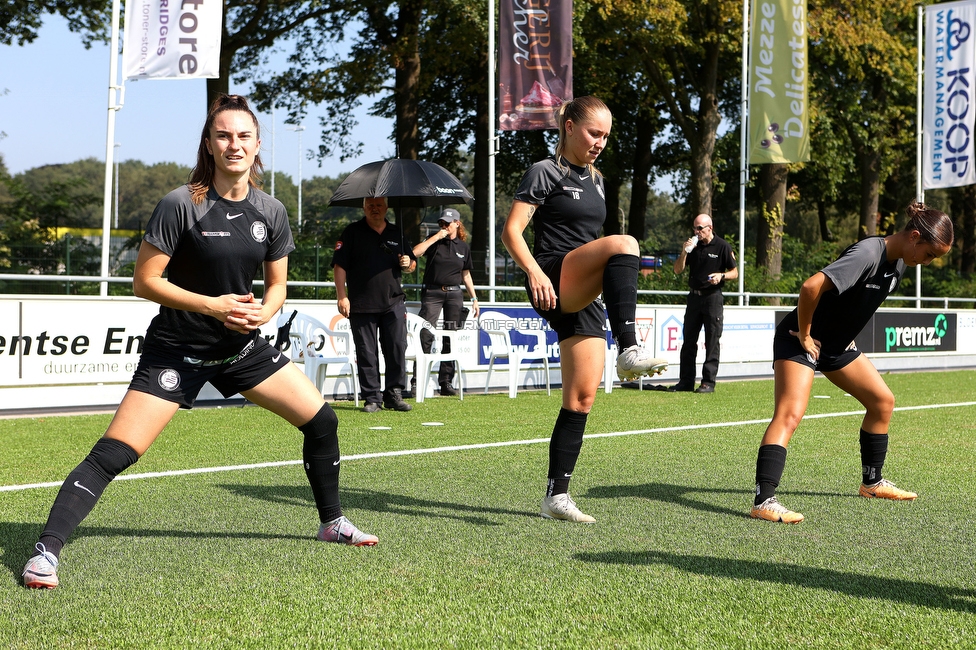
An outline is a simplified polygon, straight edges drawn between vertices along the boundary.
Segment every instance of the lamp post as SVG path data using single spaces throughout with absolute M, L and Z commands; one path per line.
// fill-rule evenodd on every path
M 119 151 L 121 144 L 116 142 L 114 144 L 115 154 L 114 158 L 115 166 L 115 184 L 114 207 L 114 227 L 117 231 L 119 227 Z
M 289 130 L 295 130 L 298 134 L 298 201 L 297 224 L 300 233 L 302 226 L 302 150 L 302 133 L 305 129 L 304 125 L 300 124 L 293 127 L 289 127 Z
M 273 199 L 275 196 L 275 135 L 275 115 L 276 113 L 274 105 L 272 108 L 272 126 L 271 149 L 271 182 L 270 187 L 271 191 L 270 193 Z

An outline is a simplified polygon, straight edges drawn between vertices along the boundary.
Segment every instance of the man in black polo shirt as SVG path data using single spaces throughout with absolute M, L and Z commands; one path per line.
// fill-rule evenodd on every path
M 401 271 L 412 272 L 416 267 L 416 259 L 409 244 L 405 242 L 398 227 L 386 221 L 387 202 L 384 197 L 364 199 L 365 218 L 346 227 L 336 244 L 333 263 L 339 313 L 349 319 L 356 349 L 359 380 L 366 412 L 377 412 L 383 407 L 399 411 L 409 411 L 412 407 L 401 399 L 406 377 L 406 322 L 405 295 L 400 282 Z M 385 389 L 381 396 L 377 342 L 377 331 L 386 366 Z
M 738 276 L 735 259 L 731 246 L 724 240 L 714 234 L 712 220 L 709 215 L 701 214 L 694 219 L 694 236 L 685 243 L 679 256 L 674 263 L 674 272 L 679 275 L 688 264 L 689 270 L 689 292 L 683 326 L 683 341 L 680 354 L 680 369 L 679 382 L 668 390 L 675 391 L 694 391 L 698 393 L 714 393 L 720 353 L 720 340 L 723 329 L 724 300 L 721 288 L 725 280 L 735 280 Z M 702 368 L 702 382 L 698 388 L 694 389 L 698 338 L 703 326 L 705 331 L 706 358 Z

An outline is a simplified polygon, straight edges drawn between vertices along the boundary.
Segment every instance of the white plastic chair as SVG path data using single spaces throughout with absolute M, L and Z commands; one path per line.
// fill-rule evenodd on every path
M 617 377 L 616 371 L 617 347 L 615 343 L 610 343 L 605 352 L 605 363 L 603 377 L 604 387 L 605 393 L 612 393 L 614 382 Z
M 459 344 L 456 336 L 459 330 L 441 330 L 436 328 L 430 322 L 411 312 L 407 312 L 406 318 L 407 340 L 406 360 L 414 361 L 416 369 L 417 384 L 415 398 L 417 403 L 422 403 L 430 390 L 429 381 L 433 365 L 442 362 L 457 362 L 457 375 L 460 400 L 463 400 L 463 370 Z M 424 352 L 421 342 L 420 333 L 424 329 L 429 330 L 434 339 L 429 353 Z M 451 343 L 451 352 L 447 353 L 442 352 L 443 337 L 447 337 Z
M 514 399 L 517 394 L 519 370 L 523 364 L 527 364 L 531 367 L 535 362 L 542 362 L 545 376 L 547 395 L 551 395 L 550 370 L 546 334 L 544 330 L 516 330 L 522 335 L 536 338 L 535 344 L 524 349 L 513 344 L 511 337 L 512 330 L 496 328 L 484 328 L 483 331 L 488 335 L 490 348 L 488 371 L 485 386 L 485 393 L 488 392 L 492 370 L 496 359 L 507 359 L 509 374 L 509 397 Z
M 327 376 L 328 366 L 332 364 L 344 364 L 339 376 L 350 376 L 355 405 L 359 406 L 359 386 L 352 333 L 333 330 L 314 318 L 305 314 L 297 313 L 289 331 L 291 361 L 297 364 L 302 364 L 305 374 L 323 394 Z M 278 319 L 278 327 L 284 326 L 290 315 L 283 312 Z

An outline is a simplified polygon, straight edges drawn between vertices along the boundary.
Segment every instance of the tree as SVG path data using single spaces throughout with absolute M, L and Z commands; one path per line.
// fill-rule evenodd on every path
M 668 149 L 682 153 L 681 162 L 689 166 L 689 216 L 712 212 L 713 186 L 713 156 L 724 105 L 730 114 L 738 110 L 739 68 L 741 57 L 741 3 L 733 0 L 664 0 L 656 3 L 626 3 L 636 18 L 641 18 L 642 26 L 634 45 L 642 41 L 644 45 L 633 51 L 645 62 L 647 78 L 662 98 L 672 130 Z
M 59 15 L 67 20 L 71 31 L 82 33 L 83 43 L 89 49 L 94 41 L 106 41 L 108 28 L 106 17 L 110 14 L 111 4 L 110 0 L 6 0 L 0 7 L 0 45 L 23 45 L 34 41 L 42 24 L 44 15 Z
M 915 3 L 909 0 L 827 0 L 810 4 L 810 70 L 813 83 L 819 90 L 818 101 L 847 137 L 855 155 L 860 182 L 860 237 L 875 235 L 880 218 L 879 197 L 886 178 L 896 166 L 910 157 L 914 165 L 915 69 Z

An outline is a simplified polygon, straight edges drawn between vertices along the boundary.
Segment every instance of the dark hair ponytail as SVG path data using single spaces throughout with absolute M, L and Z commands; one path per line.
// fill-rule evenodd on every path
M 954 233 L 952 221 L 946 214 L 917 201 L 913 201 L 906 209 L 906 213 L 909 219 L 904 230 L 917 230 L 920 234 L 921 241 L 930 243 L 940 247 L 951 247 L 954 241 Z

